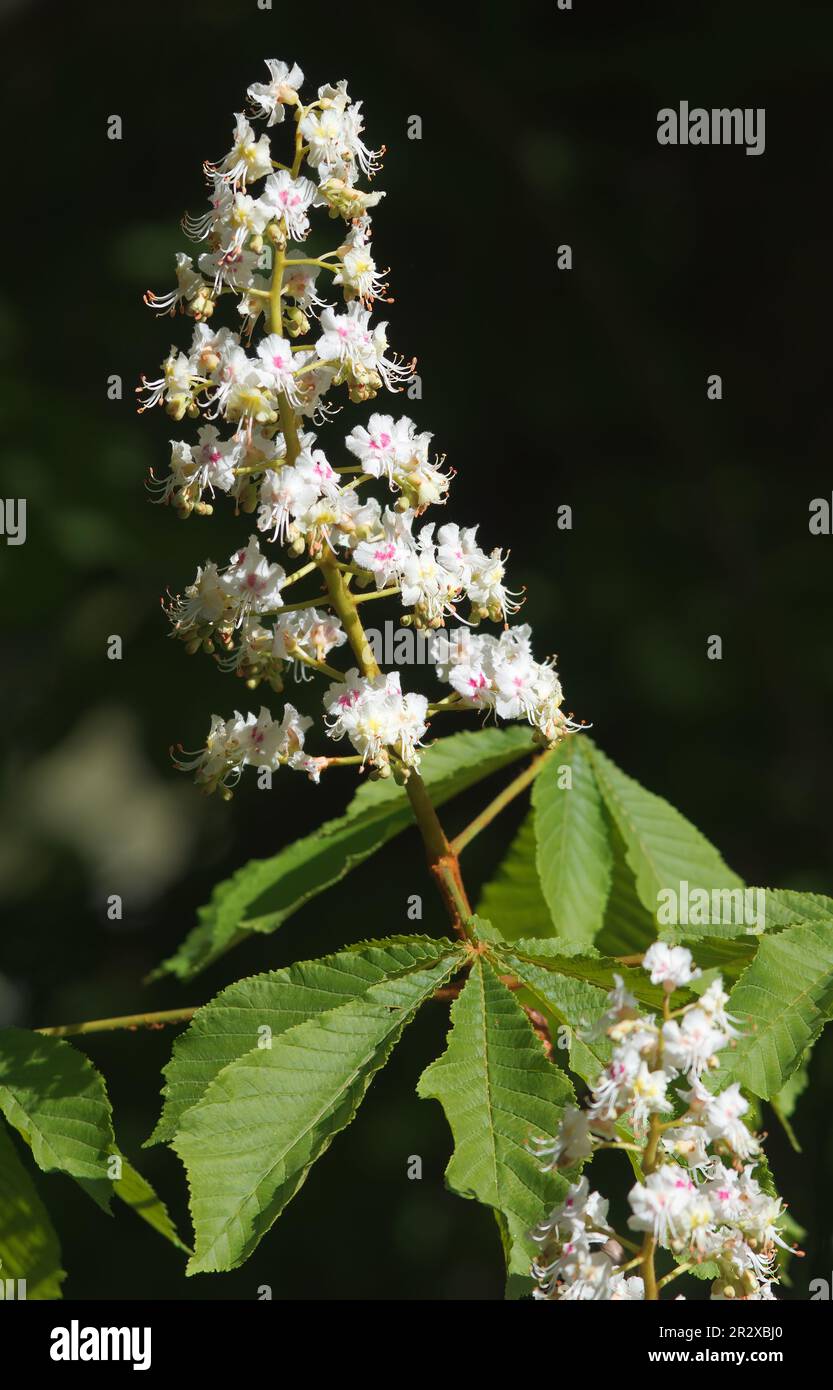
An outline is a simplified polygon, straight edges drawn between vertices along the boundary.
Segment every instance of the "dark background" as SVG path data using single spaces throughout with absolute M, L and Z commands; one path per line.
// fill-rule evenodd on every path
M 808 534 L 809 500 L 832 494 L 829 320 L 832 18 L 826 4 L 731 3 L 541 4 L 334 8 L 235 0 L 119 5 L 16 2 L 2 5 L 7 96 L 0 330 L 3 376 L 2 496 L 28 498 L 28 543 L 0 550 L 4 587 L 3 726 L 7 739 L 0 808 L 0 1021 L 33 1026 L 204 1001 L 231 979 L 367 937 L 407 930 L 406 895 L 424 893 L 426 932 L 444 925 L 410 834 L 271 936 L 240 951 L 188 986 L 138 983 L 183 937 L 216 879 L 342 810 L 351 785 L 333 774 L 319 790 L 287 775 L 268 798 L 247 783 L 229 805 L 203 799 L 168 763 L 170 744 L 199 745 L 212 710 L 228 713 L 246 697 L 234 680 L 167 640 L 158 596 L 181 589 L 207 555 L 223 561 L 249 530 L 227 510 L 183 525 L 142 491 L 149 466 L 165 471 L 168 439 L 188 435 L 159 412 L 136 418 L 131 387 L 192 329 L 142 308 L 141 292 L 169 288 L 182 211 L 202 209 L 201 160 L 222 155 L 247 85 L 265 76 L 265 56 L 299 61 L 310 89 L 345 76 L 366 107 L 369 143 L 389 146 L 374 237 L 378 261 L 392 266 L 391 344 L 420 358 L 424 397 L 409 410 L 457 470 L 449 516 L 481 525 L 482 543 L 512 548 L 511 578 L 527 585 L 539 652 L 557 651 L 569 705 L 624 768 L 682 808 L 748 882 L 832 891 L 829 717 L 833 665 L 830 625 L 832 538 Z M 180 1257 L 125 1211 L 111 1224 L 63 1178 L 39 1180 L 63 1240 L 69 1297 L 251 1298 L 267 1282 L 276 1298 L 492 1298 L 502 1293 L 498 1237 L 488 1213 L 443 1191 L 449 1137 L 439 1106 L 415 1099 L 415 1079 L 442 1044 L 446 1014 L 435 1005 L 410 1030 L 363 1107 L 254 1257 L 235 1274 L 185 1281 Z M 776 1131 L 769 1148 L 782 1189 L 809 1235 L 792 1293 L 831 1270 L 833 1043 L 819 1046 L 795 1125 L 806 1150 L 799 1160 Z M 161 1190 L 187 1231 L 182 1173 L 173 1153 L 139 1150 L 158 1113 L 159 1071 L 170 1054 L 172 1032 L 104 1035 L 86 1049 L 109 1081 L 121 1144 Z M 693 105 L 766 107 L 766 152 L 657 146 L 656 110 L 686 98 Z M 469 850 L 466 873 L 476 889 L 506 845 L 512 818 Z M 123 894 L 125 921 L 106 922 L 109 893 Z M 723 375 L 724 400 L 706 401 L 706 375 Z M 556 247 L 573 246 L 573 272 L 556 271 Z M 110 633 L 124 637 L 124 661 L 104 657 Z M 408 1155 L 424 1158 L 423 1182 L 406 1180 Z M 723 636 L 723 661 L 706 660 L 708 635 Z M 124 379 L 124 401 L 106 400 L 110 373 Z M 573 532 L 555 527 L 560 504 L 573 507 Z M 123 117 L 124 139 L 106 139 L 108 115 Z M 405 138 L 409 115 L 422 116 L 423 140 Z M 447 813 L 450 830 L 464 823 L 474 803 Z

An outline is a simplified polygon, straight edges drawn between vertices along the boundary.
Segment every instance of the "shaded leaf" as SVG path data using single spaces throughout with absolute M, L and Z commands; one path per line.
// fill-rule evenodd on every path
M 61 1253 L 58 1238 L 32 1178 L 19 1158 L 10 1135 L 0 1123 L 0 1280 L 26 1280 L 25 1296 L 29 1300 L 48 1300 L 61 1298 L 61 1284 L 66 1276 L 61 1266 Z
M 60 1170 L 78 1179 L 107 1179 L 107 1158 L 114 1144 L 110 1105 L 104 1082 L 87 1057 L 65 1041 L 18 1028 L 0 1030 L 0 1110 L 31 1147 L 36 1164 L 45 1171 Z
M 165 1204 L 159 1197 L 150 1183 L 127 1159 L 122 1156 L 122 1177 L 114 1182 L 113 1186 L 116 1196 L 133 1210 L 138 1216 L 178 1249 L 190 1254 L 189 1247 L 181 1240 Z
M 215 888 L 209 903 L 199 910 L 199 925 L 191 931 L 177 952 L 157 969 L 153 977 L 170 972 L 183 979 L 190 978 L 252 932 L 272 932 L 309 900 L 339 880 L 414 821 L 406 792 L 391 781 L 368 782 L 359 789 L 343 817 L 331 821 L 267 859 L 253 860 Z M 425 752 L 420 770 L 436 807 L 532 751 L 528 727 L 512 726 L 459 733 L 438 741 Z

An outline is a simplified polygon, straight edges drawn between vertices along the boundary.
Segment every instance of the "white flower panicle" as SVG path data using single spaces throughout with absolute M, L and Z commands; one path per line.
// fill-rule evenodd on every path
M 670 1252 L 680 1270 L 706 1264 L 717 1267 L 710 1294 L 713 1299 L 773 1299 L 772 1285 L 777 1281 L 776 1247 L 789 1248 L 778 1231 L 784 1215 L 782 1202 L 767 1189 L 760 1142 L 743 1121 L 749 1107 L 737 1082 L 716 1091 L 702 1080 L 719 1069 L 718 1054 L 740 1035 L 725 1010 L 726 996 L 719 975 L 699 998 L 671 1011 L 670 994 L 701 977 L 688 949 L 657 942 L 643 955 L 643 967 L 666 994 L 661 1017 L 641 1011 L 618 975 L 604 1014 L 591 1035 L 605 1035 L 614 1043 L 609 1063 L 591 1091 L 585 1108 L 566 1107 L 554 1138 L 532 1140 L 533 1149 L 546 1169 L 570 1169 L 590 1158 L 599 1145 L 640 1147 L 643 1178 L 628 1193 L 628 1228 L 647 1242 L 632 1259 L 608 1222 L 608 1203 L 590 1188 L 586 1175 L 571 1187 L 565 1200 L 530 1234 L 541 1250 L 533 1265 L 538 1299 L 596 1300 L 644 1299 L 644 1254 L 655 1247 Z
M 562 711 L 562 690 L 552 660 L 534 660 L 529 626 L 508 627 L 523 598 L 506 581 L 506 552 L 481 544 L 477 528 L 421 521 L 426 508 L 447 502 L 452 473 L 432 450 L 432 437 L 407 416 L 376 412 L 344 432 L 341 459 L 322 446 L 317 433 L 340 409 L 341 387 L 352 404 L 373 401 L 383 390 L 398 393 L 412 381 L 415 368 L 388 347 L 387 324 L 374 319 L 374 306 L 387 297 L 386 270 L 378 266 L 372 247 L 371 211 L 384 195 L 359 186 L 379 171 L 382 151 L 368 148 L 361 105 L 349 95 L 346 82 L 318 87 L 317 95 L 303 96 L 304 76 L 297 64 L 267 60 L 267 78 L 248 87 L 249 113 L 237 112 L 228 153 L 204 166 L 209 188 L 207 212 L 183 219 L 183 230 L 198 246 L 176 257 L 176 284 L 166 295 L 147 291 L 145 301 L 159 313 L 191 318 L 193 328 L 188 346 L 172 346 L 156 379 L 142 378 L 140 410 L 161 406 L 173 421 L 196 423 L 196 438 L 172 440 L 168 473 L 148 481 L 155 501 L 170 506 L 180 518 L 210 516 L 222 497 L 256 532 L 224 569 L 207 560 L 183 594 L 165 604 L 174 635 L 191 651 L 211 654 L 252 689 L 263 683 L 279 693 L 288 671 L 307 681 L 315 671 L 329 679 L 319 733 L 348 741 L 354 752 L 346 757 L 309 759 L 275 753 L 273 763 L 303 768 L 316 778 L 327 765 L 350 760 L 373 775 L 406 778 L 418 762 L 432 716 L 447 709 L 480 711 L 483 717 L 527 721 L 545 747 L 578 727 Z M 348 637 L 360 667 L 346 673 L 328 666 L 327 655 L 349 640 L 332 595 L 334 573 L 354 614 L 356 601 L 398 596 L 403 625 L 438 632 L 450 622 L 500 624 L 498 635 L 474 633 L 468 642 L 448 643 L 437 671 L 452 689 L 431 706 L 425 696 L 402 692 L 398 677 L 382 674 L 362 657 L 354 623 Z M 247 729 L 262 729 L 263 716 L 214 717 L 204 752 L 180 766 L 191 765 L 204 789 L 228 792 L 244 765 L 258 763 Z M 310 244 L 317 212 L 344 226 L 332 250 Z M 267 547 L 284 547 L 282 559 L 307 558 L 294 573 L 271 558 Z M 308 574 L 313 593 L 285 590 Z M 234 306 L 225 324 L 216 323 L 224 305 Z

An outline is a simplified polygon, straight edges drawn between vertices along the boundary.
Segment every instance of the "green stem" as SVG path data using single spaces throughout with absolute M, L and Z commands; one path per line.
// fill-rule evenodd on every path
M 380 670 L 366 637 L 354 597 L 348 587 L 342 573 L 334 562 L 328 560 L 320 562 L 320 567 L 327 586 L 331 604 L 342 623 L 352 650 L 359 663 L 362 674 L 367 678 L 375 678 L 380 674 Z
M 687 1272 L 693 1267 L 692 1262 L 681 1265 L 658 1281 L 657 1288 L 658 1290 L 663 1288 L 674 1279 Z
M 485 828 L 496 818 L 499 813 L 530 785 L 539 774 L 555 750 L 549 749 L 541 754 L 500 793 L 452 842 L 452 848 L 457 855 Z
M 343 681 L 345 673 L 323 661 L 312 658 L 299 651 L 290 652 L 291 658 L 332 679 L 339 682 Z M 362 761 L 361 755 L 356 758 L 357 763 Z M 327 761 L 333 762 L 332 758 Z
M 397 586 L 354 596 L 353 600 L 356 604 L 368 602 L 377 599 L 381 599 L 398 594 L 400 590 L 398 586 Z
M 143 1027 L 158 1028 L 165 1025 L 189 1021 L 201 1005 L 165 1011 L 145 1013 L 95 1020 L 80 1023 L 37 1028 L 35 1031 L 46 1036 L 65 1037 L 125 1029 L 131 1030 Z
M 423 839 L 428 863 L 455 929 L 465 939 L 473 939 L 473 930 L 470 925 L 472 912 L 461 877 L 458 858 L 446 836 L 424 783 L 417 770 L 409 769 L 405 786 L 417 824 Z M 365 678 L 373 679 L 381 673 L 366 636 L 354 596 L 336 562 L 321 560 L 320 565 L 327 587 L 331 604 L 340 620 Z
M 659 1296 L 655 1270 L 656 1241 L 651 1233 L 646 1232 L 643 1242 L 642 1257 L 644 1295 L 645 1301 L 657 1301 Z M 655 1112 L 651 1117 L 648 1139 L 645 1148 L 642 1163 L 642 1171 L 646 1177 L 655 1171 L 660 1164 L 659 1146 L 663 1128 L 659 1113 Z M 660 1030 L 657 1051 L 657 1068 L 661 1070 L 663 1061 L 663 1036 Z M 666 993 L 663 1002 L 663 1013 L 666 1020 L 669 1016 L 670 1004 L 669 997 Z

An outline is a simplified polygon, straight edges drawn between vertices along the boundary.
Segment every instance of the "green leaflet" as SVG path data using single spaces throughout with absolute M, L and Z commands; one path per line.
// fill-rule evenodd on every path
M 252 932 L 272 932 L 307 901 L 335 883 L 413 822 L 406 791 L 387 780 L 362 785 L 344 816 L 328 822 L 268 859 L 252 861 L 215 888 L 209 903 L 199 910 L 199 925 L 191 931 L 175 955 L 164 962 L 154 974 L 172 973 L 185 980 L 192 977 Z M 436 807 L 533 750 L 526 726 L 462 732 L 440 740 L 426 751 L 420 770 Z
M 651 984 L 648 975 L 639 968 L 626 967 L 615 960 L 603 957 L 591 950 L 585 954 L 564 952 L 562 945 L 558 941 L 529 939 L 511 943 L 512 952 L 531 963 L 540 965 L 543 969 L 563 975 L 571 979 L 585 981 L 607 991 L 614 987 L 614 976 L 621 976 L 629 990 L 638 1000 L 656 1010 L 661 1010 L 664 995 L 661 987 Z
M 771 1098 L 770 1104 L 779 1121 L 782 1125 L 792 1146 L 796 1152 L 802 1152 L 801 1146 L 792 1125 L 792 1120 L 799 1100 L 809 1084 L 809 1067 L 812 1056 L 812 1048 L 809 1048 L 798 1066 L 778 1093 Z
M 611 850 L 599 792 L 583 739 L 573 736 L 548 760 L 533 784 L 532 799 L 537 847 L 536 862 L 542 893 L 548 905 L 556 937 L 584 946 L 590 945 L 601 926 L 611 883 Z M 564 775 L 569 768 L 570 786 L 563 786 Z
M 588 750 L 601 794 L 624 843 L 627 861 L 635 878 L 638 897 L 651 916 L 656 916 L 659 892 L 669 889 L 678 894 L 683 880 L 692 888 L 730 889 L 743 887 L 742 880 L 728 868 L 718 852 L 700 832 L 666 801 L 650 792 L 624 773 L 587 738 L 584 745 Z M 712 926 L 701 929 L 705 935 L 721 934 Z M 675 938 L 675 928 L 665 928 L 662 934 Z M 688 939 L 693 939 L 697 929 L 688 927 Z
M 595 944 L 604 955 L 632 955 L 644 952 L 657 937 L 657 926 L 655 918 L 644 906 L 638 896 L 633 873 L 627 861 L 624 841 L 610 815 L 605 812 L 610 842 L 612 859 L 610 890 L 602 926 Z
M 196 1103 L 223 1066 L 309 1018 L 364 995 L 373 985 L 445 958 L 453 943 L 418 937 L 406 937 L 366 943 L 320 959 L 297 963 L 285 969 L 248 978 L 229 986 L 196 1013 L 187 1031 L 176 1039 L 171 1060 L 165 1069 L 164 1108 L 148 1144 L 171 1141 L 183 1114 Z
M 70 1175 L 103 1210 L 109 1211 L 113 1193 L 177 1248 L 188 1249 L 179 1238 L 165 1206 L 149 1183 L 120 1152 L 113 1134 L 111 1108 L 104 1081 L 87 1057 L 64 1040 L 16 1028 L 0 1031 L 0 1110 L 26 1141 L 38 1166 L 45 1171 L 60 1171 Z M 111 1163 L 114 1155 L 121 1159 L 121 1178 L 110 1180 Z
M 816 1040 L 833 1009 L 833 934 L 827 925 L 809 924 L 786 928 L 775 935 L 762 937 L 755 958 L 740 977 L 731 992 L 727 1011 L 740 1019 L 744 1034 L 733 1049 L 721 1052 L 721 1065 L 717 1080 L 719 1087 L 738 1081 L 758 1096 L 768 1100 L 779 1093 L 799 1064 L 809 1046 Z
M 540 886 L 535 863 L 536 846 L 534 813 L 528 813 L 495 876 L 483 889 L 478 906 L 478 912 L 495 924 L 506 941 L 525 936 L 545 937 L 553 934 L 554 926 Z
M 460 1195 L 480 1201 L 498 1212 L 510 1275 L 528 1275 L 532 1249 L 526 1235 L 566 1191 L 566 1179 L 543 1172 L 527 1145 L 532 1136 L 554 1134 L 564 1107 L 573 1099 L 572 1087 L 563 1072 L 548 1061 L 522 1009 L 483 957 L 474 962 L 468 981 L 451 1010 L 452 1025 L 446 1052 L 423 1072 L 417 1087 L 420 1097 L 440 1100 L 454 1136 L 454 1152 L 445 1175 L 449 1187 Z
M 605 989 L 586 981 L 571 977 L 530 961 L 511 949 L 500 949 L 495 961 L 502 971 L 516 976 L 530 990 L 532 1005 L 552 1017 L 555 1027 L 550 1029 L 556 1055 L 568 1044 L 570 1069 L 590 1085 L 594 1085 L 609 1059 L 611 1047 L 607 1037 L 589 1037 L 586 1032 L 604 1014 L 607 1004 Z
M 30 1300 L 60 1299 L 62 1282 L 66 1276 L 61 1266 L 61 1252 L 57 1236 L 32 1179 L 19 1158 L 13 1142 L 4 1125 L 0 1124 L 0 1280 L 26 1280 L 26 1298 Z
M 158 1196 L 152 1186 L 144 1176 L 138 1172 L 128 1160 L 122 1156 L 122 1177 L 113 1182 L 113 1189 L 117 1197 L 133 1210 L 138 1217 L 144 1221 L 178 1249 L 190 1254 L 189 1248 L 180 1238 L 165 1204 Z
M 372 986 L 363 996 L 300 1023 L 273 1039 L 270 1048 L 255 1049 L 222 1068 L 200 1100 L 183 1114 L 173 1146 L 188 1170 L 196 1251 L 187 1269 L 191 1273 L 230 1269 L 242 1264 L 301 1186 L 313 1162 L 326 1150 L 335 1135 L 352 1120 L 368 1086 L 420 1005 L 458 969 L 466 953 L 450 944 L 442 957 L 430 966 Z
M 78 1179 L 107 1180 L 107 1158 L 114 1144 L 110 1104 L 102 1078 L 85 1056 L 63 1040 L 13 1027 L 0 1031 L 0 1110 L 30 1145 L 36 1164 L 45 1171 L 60 1170 Z
M 766 916 L 766 931 L 775 930 L 798 924 L 817 922 L 824 924 L 833 924 L 833 899 L 819 894 L 798 892 L 793 890 L 765 888 Z

